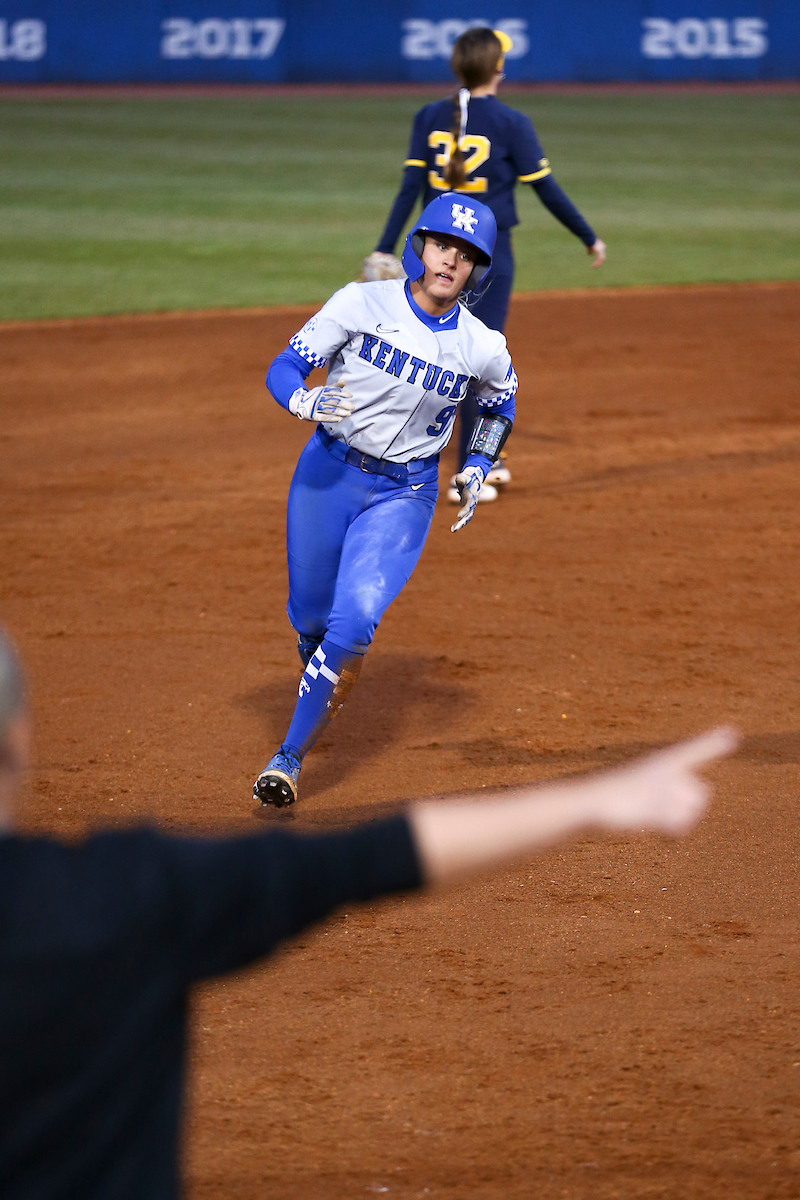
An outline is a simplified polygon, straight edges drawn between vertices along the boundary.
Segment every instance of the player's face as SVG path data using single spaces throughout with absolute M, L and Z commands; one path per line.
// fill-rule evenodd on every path
M 448 307 L 454 303 L 463 289 L 476 262 L 476 254 L 472 246 L 460 239 L 444 235 L 426 236 L 421 260 L 425 268 L 425 274 L 419 282 L 422 289 L 437 306 Z

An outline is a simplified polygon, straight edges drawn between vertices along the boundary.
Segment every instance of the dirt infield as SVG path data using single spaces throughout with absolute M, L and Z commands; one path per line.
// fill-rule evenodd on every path
M 0 329 L 1 618 L 16 635 L 29 665 L 38 726 L 37 760 L 23 812 L 27 828 L 74 834 L 95 823 L 153 819 L 170 828 L 335 825 L 384 812 L 406 797 L 565 775 L 624 758 L 725 718 L 745 731 L 741 752 L 714 772 L 719 794 L 709 818 L 688 842 L 587 839 L 502 875 L 444 894 L 347 911 L 261 969 L 208 987 L 197 1000 L 187 1164 L 192 1200 L 344 1200 L 371 1195 L 479 1200 L 640 1197 L 796 1198 L 800 1193 L 800 1027 L 798 905 L 800 395 L 800 286 L 516 299 L 508 335 L 522 384 L 507 493 L 455 538 L 443 503 L 417 573 L 386 617 L 347 708 L 309 758 L 296 811 L 260 814 L 248 799 L 252 778 L 285 730 L 299 669 L 285 613 L 284 501 L 295 458 L 309 432 L 267 399 L 263 368 L 298 325 L 297 313 L 107 320 Z

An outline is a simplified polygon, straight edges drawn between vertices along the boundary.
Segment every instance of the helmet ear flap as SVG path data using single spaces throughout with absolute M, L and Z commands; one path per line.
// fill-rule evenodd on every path
M 464 291 L 470 291 L 474 289 L 487 273 L 490 267 L 485 263 L 477 263 L 474 267 L 464 286 Z
M 406 242 L 401 259 L 402 265 L 408 279 L 413 282 L 417 281 L 424 273 L 424 266 L 421 260 L 424 244 L 424 232 L 416 231 L 407 235 Z

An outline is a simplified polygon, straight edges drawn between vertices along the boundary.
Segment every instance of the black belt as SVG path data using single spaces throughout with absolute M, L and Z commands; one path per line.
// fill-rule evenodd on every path
M 406 463 L 398 463 L 372 457 L 347 446 L 343 441 L 332 436 L 320 425 L 317 426 L 317 434 L 325 448 L 337 458 L 367 473 L 385 475 L 400 481 L 406 481 L 410 476 L 418 474 L 436 465 L 440 459 L 438 454 L 426 458 L 413 460 Z

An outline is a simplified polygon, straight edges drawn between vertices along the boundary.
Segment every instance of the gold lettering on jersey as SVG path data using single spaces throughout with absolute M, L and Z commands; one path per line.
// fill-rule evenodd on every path
M 485 193 L 488 189 L 488 179 L 484 176 L 475 176 L 474 172 L 488 160 L 491 152 L 491 142 L 487 137 L 480 135 L 466 135 L 459 143 L 459 147 L 464 155 L 464 167 L 467 178 L 462 186 L 454 190 L 460 193 L 469 194 Z M 429 185 L 436 190 L 445 191 L 451 190 L 444 176 L 451 157 L 454 141 L 449 131 L 434 131 L 429 134 L 428 141 L 429 148 L 440 151 L 434 156 L 434 168 L 428 172 Z

